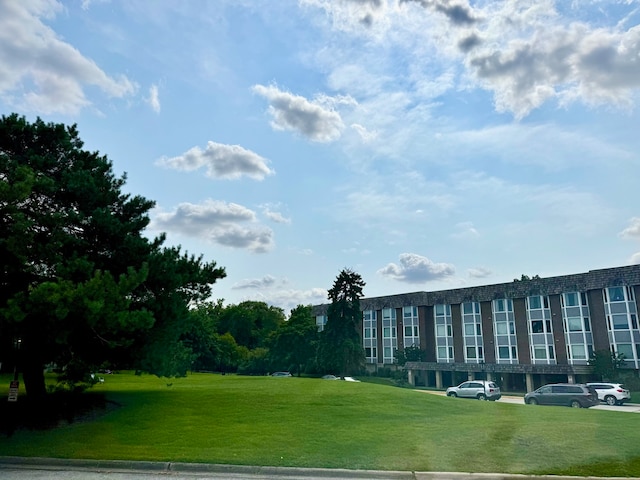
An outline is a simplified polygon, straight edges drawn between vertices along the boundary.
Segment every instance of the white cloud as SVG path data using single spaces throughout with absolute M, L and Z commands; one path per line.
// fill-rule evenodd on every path
M 629 226 L 619 233 L 619 237 L 625 238 L 640 239 L 640 217 L 634 217 L 629 221 Z
M 479 236 L 479 232 L 477 230 L 474 226 L 472 222 L 461 222 L 456 225 L 457 231 L 451 235 L 454 238 L 460 239 L 467 238 L 475 238 Z
M 267 218 L 276 223 L 286 224 L 290 224 L 291 223 L 291 219 L 284 216 L 282 213 L 273 211 L 268 208 L 265 208 L 263 213 Z
M 245 279 L 238 282 L 231 287 L 233 289 L 258 289 L 267 288 L 273 286 L 276 282 L 276 278 L 270 275 L 265 275 L 264 277 L 257 279 Z
M 408 253 L 404 253 L 399 256 L 399 264 L 391 263 L 376 272 L 383 276 L 407 283 L 423 283 L 431 281 L 440 280 L 452 276 L 455 272 L 455 266 L 445 263 L 435 263 L 425 257 L 416 254 Z
M 237 179 L 244 175 L 248 176 L 257 180 L 262 180 L 266 176 L 274 174 L 273 170 L 268 167 L 268 161 L 259 155 L 238 145 L 226 145 L 209 141 L 204 151 L 196 146 L 181 155 L 171 158 L 163 158 L 157 161 L 157 165 L 184 171 L 192 171 L 205 166 L 208 178 Z
M 6 103 L 21 110 L 45 114 L 57 113 L 76 114 L 93 103 L 85 95 L 85 89 L 90 86 L 96 87 L 107 96 L 113 98 L 120 98 L 132 95 L 136 92 L 138 86 L 123 75 L 116 77 L 108 75 L 93 61 L 85 57 L 76 48 L 60 39 L 54 31 L 43 22 L 54 17 L 64 8 L 61 4 L 53 0 L 43 0 L 34 2 L 0 1 L 0 95 Z
M 635 26 L 625 31 L 616 26 L 608 28 L 595 28 L 585 23 L 569 21 L 559 16 L 552 1 L 542 2 L 504 2 L 499 9 L 487 14 L 486 26 L 480 32 L 480 43 L 468 52 L 465 62 L 470 71 L 484 87 L 493 90 L 496 108 L 499 112 L 512 112 L 517 119 L 524 117 L 550 99 L 557 99 L 561 105 L 578 100 L 590 105 L 611 104 L 621 106 L 630 106 L 633 92 L 640 88 L 640 60 L 637 56 L 640 40 L 640 27 Z
M 255 225 L 255 213 L 247 208 L 240 205 L 218 201 L 209 200 L 201 204 L 182 203 L 174 210 L 170 212 L 158 211 L 153 217 L 150 228 L 154 230 L 167 231 L 177 235 L 184 235 L 203 239 L 217 244 L 234 248 L 246 249 L 256 253 L 264 253 L 270 251 L 274 245 L 272 229 L 259 225 Z
M 147 102 L 151 107 L 155 113 L 160 113 L 161 107 L 159 97 L 159 93 L 158 86 L 154 84 L 150 86 L 149 93 L 149 97 L 147 98 Z
M 630 261 L 631 264 L 640 264 L 640 252 L 637 252 L 631 256 Z
M 485 278 L 491 275 L 492 273 L 493 272 L 489 269 L 484 267 L 479 267 L 475 268 L 471 268 L 467 270 L 468 275 L 473 278 Z
M 267 99 L 270 103 L 269 112 L 272 117 L 271 125 L 276 130 L 285 130 L 297 132 L 315 142 L 329 142 L 337 140 L 345 127 L 339 113 L 330 108 L 326 107 L 328 97 L 322 97 L 314 102 L 310 101 L 303 97 L 280 90 L 274 86 L 254 85 L 253 91 Z M 336 100 L 342 104 L 341 99 Z
M 379 65 L 388 66 L 393 61 L 386 52 L 401 51 L 410 58 L 416 75 L 401 69 L 404 76 L 393 79 L 397 84 L 396 90 L 406 87 L 418 94 L 424 72 L 429 72 L 429 78 L 434 78 L 434 63 L 443 70 L 443 79 L 447 79 L 454 67 L 457 78 L 452 82 L 450 78 L 441 85 L 448 89 L 481 87 L 493 93 L 496 111 L 512 113 L 519 120 L 547 102 L 554 101 L 562 107 L 577 100 L 589 106 L 612 105 L 626 109 L 631 107 L 640 85 L 640 58 L 636 55 L 640 45 L 640 26 L 627 19 L 610 25 L 589 23 L 562 15 L 553 0 L 510 0 L 498 2 L 470 2 L 466 0 L 417 0 L 381 1 L 374 4 L 355 1 L 331 2 L 327 0 L 303 0 L 304 4 L 322 8 L 334 29 L 355 36 L 366 36 L 375 50 L 341 52 L 332 46 L 323 51 L 323 57 L 333 70 L 329 77 L 330 84 L 335 86 L 337 77 L 341 80 L 342 90 L 353 92 L 387 83 L 388 69 L 377 72 L 378 65 L 371 63 L 371 55 L 377 55 Z M 369 82 L 361 80 L 374 76 L 384 80 Z M 602 2 L 602 10 L 615 9 L 606 2 Z M 407 78 L 411 79 L 412 85 L 403 85 Z M 332 62 L 334 55 L 341 59 Z
M 255 292 L 245 297 L 248 300 L 262 301 L 268 304 L 283 308 L 286 312 L 291 310 L 299 305 L 310 305 L 328 303 L 328 290 L 321 288 L 312 288 L 307 290 L 285 289 L 280 289 Z

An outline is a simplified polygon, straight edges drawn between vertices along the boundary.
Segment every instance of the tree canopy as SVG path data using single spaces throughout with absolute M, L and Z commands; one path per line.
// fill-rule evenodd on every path
M 365 283 L 360 275 L 349 269 L 342 269 L 328 293 L 328 297 L 331 301 L 327 313 L 327 322 L 321 338 L 319 355 L 321 364 L 326 368 L 336 370 L 343 376 L 356 371 L 364 362 L 364 354 L 359 330 L 362 318 L 362 313 L 360 307 L 360 299 L 363 295 L 363 290 Z
M 0 118 L 0 337 L 5 343 L 0 351 L 11 345 L 20 345 L 19 360 L 28 394 L 36 396 L 44 395 L 43 366 L 51 363 L 70 372 L 82 372 L 112 358 L 135 360 L 154 373 L 169 375 L 182 374 L 191 354 L 182 338 L 189 305 L 209 297 L 212 283 L 226 276 L 224 268 L 217 268 L 215 263 L 184 254 L 177 248 L 163 248 L 164 236 L 150 240 L 142 234 L 149 222 L 148 212 L 154 205 L 154 201 L 122 193 L 126 176 L 117 179 L 106 156 L 84 150 L 76 126 L 48 123 L 38 119 L 33 124 L 14 114 Z

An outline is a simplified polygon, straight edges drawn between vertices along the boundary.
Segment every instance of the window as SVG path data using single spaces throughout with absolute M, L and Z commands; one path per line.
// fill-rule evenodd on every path
M 497 363 L 517 363 L 518 359 L 516 346 L 517 342 L 515 331 L 515 318 L 511 299 L 495 299 L 492 303 L 492 307 L 494 330 L 495 335 L 494 340 L 496 347 Z
M 628 319 L 626 314 L 624 315 L 617 314 L 612 316 L 613 324 L 613 328 L 616 329 L 629 329 L 629 324 Z
M 534 358 L 537 359 L 547 359 L 547 355 L 548 349 L 544 346 L 535 346 L 534 349 Z
M 417 326 L 405 325 L 405 334 L 404 332 L 405 337 L 410 337 L 414 336 L 417 337 L 418 335 L 418 328 Z
M 565 306 L 575 306 L 579 305 L 578 300 L 578 294 L 574 292 L 570 293 L 566 293 L 563 295 L 564 299 Z
M 609 302 L 614 302 L 625 301 L 624 288 L 622 287 L 613 287 L 607 289 L 608 294 L 609 298 Z
M 447 304 L 436 304 L 434 307 L 434 313 L 436 342 L 438 347 L 436 351 L 438 362 L 450 362 L 454 360 L 453 349 L 453 337 L 452 326 L 451 307 Z
M 634 354 L 632 344 L 628 343 L 621 343 L 617 344 L 617 354 L 621 354 L 624 355 L 625 360 L 632 360 L 632 362 L 634 358 Z
M 482 346 L 483 345 L 482 326 L 482 320 L 480 312 L 480 304 L 477 302 L 464 302 L 461 307 L 462 313 L 464 350 L 465 354 L 465 362 L 470 363 L 480 363 L 484 361 Z
M 323 315 L 318 315 L 320 316 L 316 316 L 316 325 L 318 329 L 320 332 L 324 330 L 327 320 L 327 316 Z
M 417 307 L 409 306 L 411 307 L 403 307 L 404 339 L 404 346 L 406 347 L 420 344 L 418 311 Z
M 377 354 L 377 312 L 374 310 L 365 310 L 363 313 L 363 346 L 365 350 L 366 363 L 378 363 Z
M 582 318 L 578 317 L 573 317 L 575 318 L 568 318 L 567 320 L 568 330 L 571 331 L 582 331 L 583 327 Z
M 386 308 L 382 310 L 382 328 L 383 336 L 382 340 L 383 354 L 383 363 L 395 363 L 395 358 L 394 353 L 397 349 L 397 329 L 396 308 Z
M 587 359 L 585 347 L 584 345 L 572 345 L 571 344 L 569 353 L 570 358 L 577 360 L 585 360 Z
M 609 332 L 609 338 L 611 350 L 619 354 L 624 354 L 626 365 L 636 369 L 640 368 L 640 357 L 637 352 L 640 351 L 640 330 L 638 329 L 637 308 L 634 298 L 633 289 L 627 286 L 616 286 L 607 288 L 603 290 L 603 297 L 605 310 Z
M 531 321 L 531 329 L 532 333 L 544 333 L 544 325 L 542 320 Z

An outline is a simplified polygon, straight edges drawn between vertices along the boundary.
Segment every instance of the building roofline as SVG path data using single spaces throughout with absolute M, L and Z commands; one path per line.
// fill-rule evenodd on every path
M 440 304 L 456 304 L 471 301 L 481 302 L 501 298 L 521 298 L 533 295 L 551 295 L 576 291 L 581 292 L 615 286 L 623 286 L 640 285 L 640 264 L 591 270 L 585 273 L 580 273 L 550 277 L 538 278 L 493 284 L 434 291 L 421 291 L 383 296 L 361 298 L 360 302 L 362 310 L 378 310 L 384 308 L 398 308 L 404 306 L 418 306 Z M 314 306 L 315 315 L 325 313 L 328 304 Z

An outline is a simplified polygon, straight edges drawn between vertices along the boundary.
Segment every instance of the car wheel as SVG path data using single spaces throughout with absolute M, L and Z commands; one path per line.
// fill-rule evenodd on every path
M 532 398 L 528 400 L 528 404 L 531 405 L 538 405 L 538 401 L 534 398 Z
M 478 394 L 477 399 L 482 401 L 486 400 L 486 395 L 484 394 Z
M 582 408 L 582 406 L 578 400 L 572 400 L 570 404 L 570 407 L 575 408 Z
M 447 394 L 447 396 L 451 397 L 455 397 L 453 398 L 457 397 L 457 394 L 455 392 L 451 392 Z
M 604 400 L 607 404 L 608 405 L 612 406 L 616 405 L 617 401 L 617 400 L 614 396 L 610 395 L 607 395 Z

